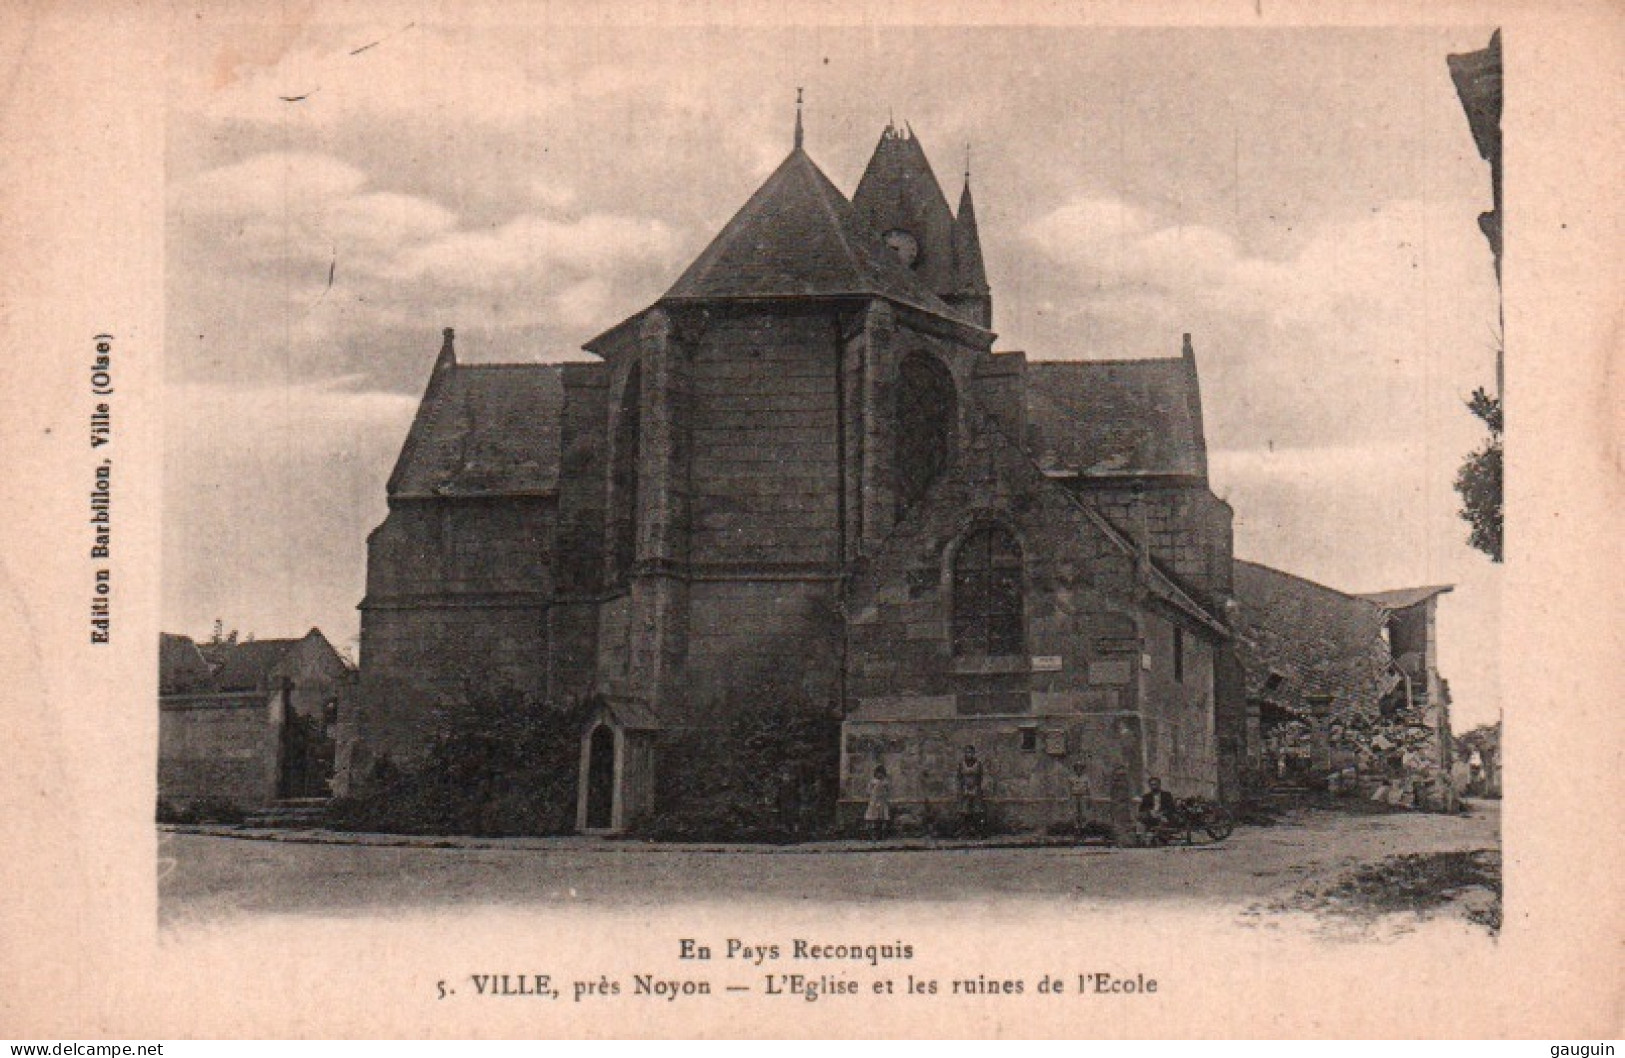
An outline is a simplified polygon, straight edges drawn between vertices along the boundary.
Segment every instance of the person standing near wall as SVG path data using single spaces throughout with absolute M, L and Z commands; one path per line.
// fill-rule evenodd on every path
M 958 770 L 958 787 L 961 833 L 981 837 L 986 831 L 985 770 L 974 745 L 966 745 Z
M 1081 841 L 1090 822 L 1090 801 L 1093 796 L 1085 762 L 1080 760 L 1074 763 L 1072 773 L 1068 779 L 1069 792 L 1072 803 L 1076 838 Z
M 868 805 L 865 816 L 872 840 L 879 840 L 886 836 L 889 827 L 891 815 L 890 811 L 891 787 L 886 768 L 882 765 L 876 765 L 869 785 L 868 796 Z

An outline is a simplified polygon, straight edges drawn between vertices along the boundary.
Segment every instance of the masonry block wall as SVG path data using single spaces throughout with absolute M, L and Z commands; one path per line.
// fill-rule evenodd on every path
M 1148 773 L 1162 777 L 1165 787 L 1180 796 L 1200 795 L 1211 798 L 1217 796 L 1216 735 L 1214 725 L 1214 644 L 1194 629 L 1157 616 L 1148 615 L 1143 622 L 1143 657 L 1150 661 L 1141 665 L 1145 760 Z
M 1031 715 L 941 718 L 900 711 L 894 716 L 875 715 L 847 722 L 842 749 L 840 815 L 848 825 L 862 818 L 869 782 L 877 763 L 886 767 L 892 788 L 894 810 L 902 826 L 953 824 L 957 814 L 957 769 L 965 745 L 974 745 L 984 766 L 986 792 L 1002 823 L 1032 830 L 1073 821 L 1069 782 L 1074 763 L 1083 762 L 1091 782 L 1091 815 L 1103 822 L 1132 823 L 1122 810 L 1136 791 L 1141 746 L 1137 718 L 1050 710 L 1038 703 Z
M 362 774 L 385 752 L 399 764 L 419 756 L 426 745 L 436 703 L 446 695 L 463 693 L 468 680 L 540 693 L 547 679 L 547 606 L 552 587 L 550 553 L 556 503 L 545 496 L 399 501 L 369 540 L 368 592 L 362 615 L 363 672 L 355 734 L 364 752 L 351 763 Z
M 160 699 L 158 797 L 178 806 L 202 799 L 224 800 L 244 809 L 265 807 L 276 797 L 276 727 L 271 721 L 270 695 L 253 692 L 231 695 L 183 696 Z
M 1094 504 L 1120 530 L 1137 541 L 1148 529 L 1152 556 L 1204 602 L 1213 606 L 1233 593 L 1233 510 L 1202 484 L 1166 483 L 1094 482 L 1083 479 L 1071 484 L 1078 494 Z

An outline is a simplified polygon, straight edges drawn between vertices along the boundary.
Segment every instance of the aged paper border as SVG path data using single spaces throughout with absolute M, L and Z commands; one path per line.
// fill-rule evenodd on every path
M 10 4 L 0 16 L 6 91 L 0 99 L 5 197 L 0 436 L 5 472 L 0 483 L 0 743 L 7 751 L 0 777 L 0 1037 L 533 1036 L 1411 1036 L 1620 1037 L 1625 1021 L 1620 959 L 1620 719 L 1619 535 L 1625 393 L 1620 375 L 1619 87 L 1625 17 L 1609 3 L 1437 4 L 1420 13 L 1401 3 L 888 4 L 528 5 L 521 15 L 541 20 L 859 23 L 1369 25 L 1414 21 L 1503 26 L 1506 63 L 1506 374 L 1511 414 L 1506 618 L 1506 924 L 1499 940 L 1331 944 L 1240 933 L 1175 904 L 1152 920 L 1119 913 L 1027 914 L 1021 901 L 990 898 L 985 905 L 783 906 L 749 903 L 359 919 L 264 918 L 167 939 L 156 926 L 152 682 L 157 628 L 163 324 L 163 56 L 184 43 L 191 7 L 87 2 Z M 474 971 L 626 974 L 642 968 L 671 972 L 675 937 L 806 937 L 913 941 L 921 972 L 1037 976 L 1096 964 L 1153 972 L 1167 983 L 1159 996 L 1112 1004 L 1028 994 L 992 1002 L 911 1004 L 898 998 L 805 1003 L 734 997 L 702 1004 L 436 1004 L 434 981 Z M 79 550 L 88 460 L 82 436 L 93 335 L 120 335 L 119 638 L 110 651 L 85 645 L 86 565 Z M 357 7 L 210 5 L 210 15 L 279 23 L 363 18 Z M 489 20 L 511 17 L 519 5 L 396 5 L 407 18 Z

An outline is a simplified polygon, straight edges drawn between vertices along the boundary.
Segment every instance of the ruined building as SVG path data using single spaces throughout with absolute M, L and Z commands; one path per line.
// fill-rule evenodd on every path
M 675 732 L 720 728 L 750 694 L 790 697 L 843 718 L 841 795 L 847 809 L 860 801 L 875 763 L 888 765 L 899 810 L 926 812 L 953 802 L 952 767 L 966 744 L 981 752 L 995 812 L 1028 826 L 1067 816 L 1065 776 L 1083 760 L 1097 791 L 1137 792 L 1153 773 L 1179 794 L 1215 794 L 1236 772 L 1244 710 L 1225 617 L 1232 577 L 1230 509 L 1209 490 L 1197 366 L 1189 338 L 1162 360 L 1036 359 L 994 349 L 994 310 L 968 178 L 953 210 L 911 129 L 888 127 L 849 200 L 803 150 L 798 120 L 794 149 L 661 298 L 586 343 L 594 363 L 474 365 L 459 363 L 449 329 L 388 487 L 389 515 L 370 537 L 362 629 L 362 695 L 347 759 L 353 776 L 385 757 L 402 766 L 425 751 L 436 700 L 475 672 L 562 703 L 600 694 L 606 702 L 582 732 L 579 826 L 596 832 L 634 828 L 659 811 Z M 1054 357 L 1100 357 L 1104 349 L 1047 349 Z
M 1266 566 L 1237 560 L 1234 585 L 1236 606 L 1232 618 L 1237 654 L 1245 671 L 1249 733 L 1247 770 L 1258 785 L 1305 784 L 1410 807 L 1451 811 L 1457 800 L 1449 777 L 1453 761 L 1449 689 L 1438 668 L 1437 602 L 1452 586 L 1430 586 L 1354 596 Z

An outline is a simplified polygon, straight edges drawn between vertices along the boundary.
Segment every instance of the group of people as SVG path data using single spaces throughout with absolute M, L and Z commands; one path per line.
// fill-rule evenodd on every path
M 956 780 L 959 834 L 966 836 L 985 835 L 987 823 L 985 767 L 974 745 L 966 745 L 956 770 Z M 864 818 L 870 838 L 880 840 L 890 835 L 892 820 L 892 784 L 885 765 L 876 764 L 868 788 L 868 802 Z M 1138 800 L 1137 821 L 1144 831 L 1154 833 L 1170 823 L 1176 810 L 1176 801 L 1172 794 L 1162 788 L 1160 777 L 1150 777 L 1147 790 Z M 1092 810 L 1093 792 L 1085 764 L 1081 761 L 1074 763 L 1068 783 L 1076 833 L 1081 836 L 1095 823 Z
M 985 834 L 987 821 L 985 769 L 974 745 L 967 745 L 956 769 L 956 784 L 960 834 L 976 836 Z M 884 765 L 876 764 L 869 784 L 868 803 L 864 819 L 872 839 L 879 840 L 890 834 L 892 818 L 892 790 L 890 778 Z

